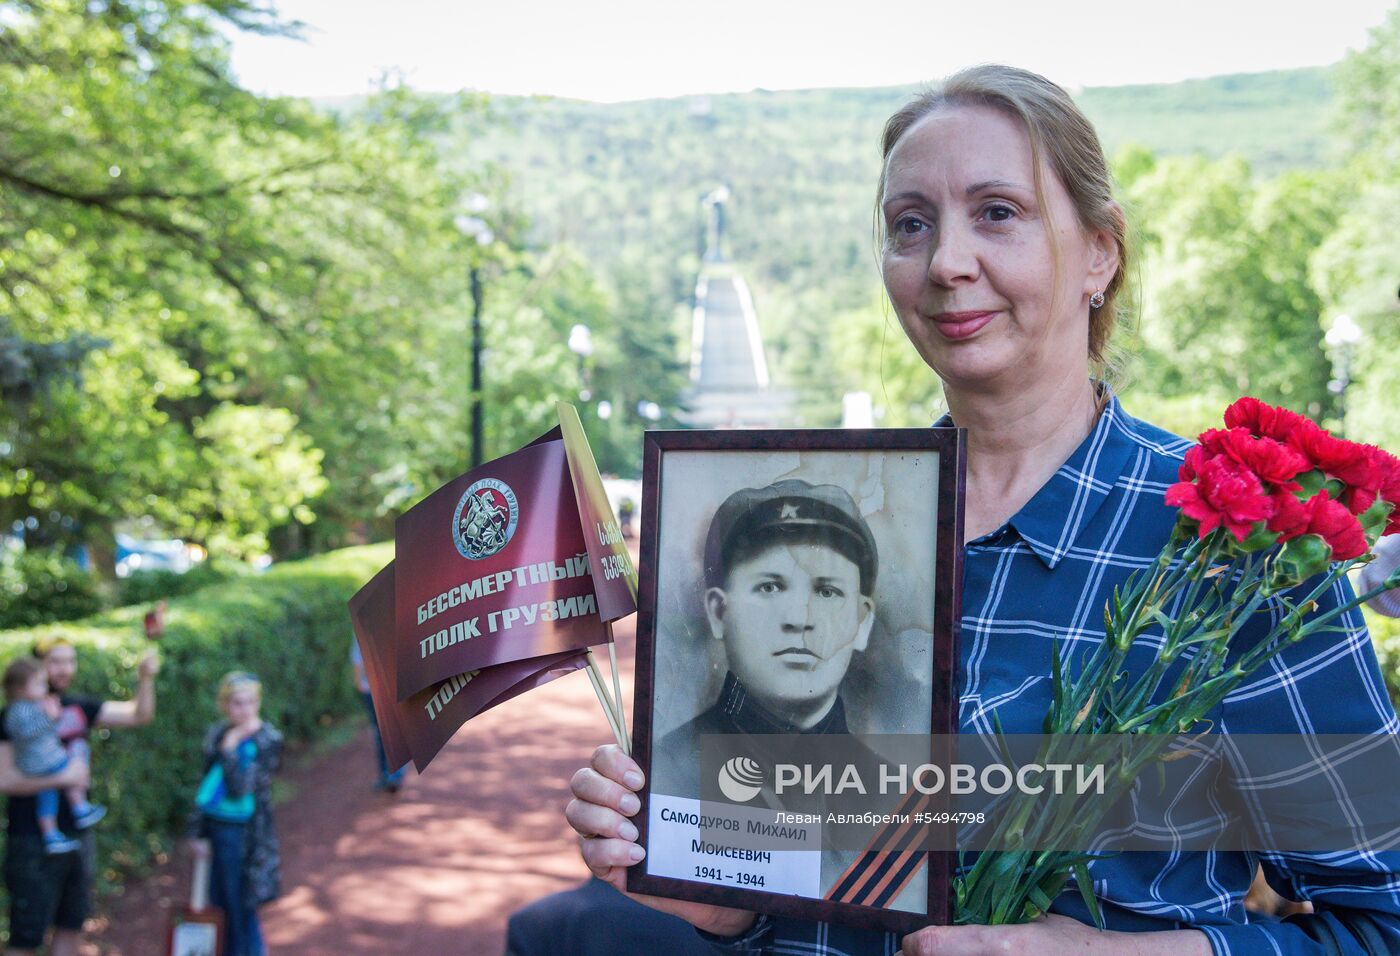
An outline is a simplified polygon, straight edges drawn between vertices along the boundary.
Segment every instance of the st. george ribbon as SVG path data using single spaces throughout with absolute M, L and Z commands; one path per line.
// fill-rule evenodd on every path
M 349 605 L 389 763 L 396 768 L 412 760 L 420 773 L 466 719 L 588 664 L 587 648 L 611 641 L 611 621 L 636 611 L 636 577 L 575 409 L 559 404 L 560 426 L 520 450 L 485 464 L 445 484 L 402 515 L 396 523 L 395 558 L 352 598 Z

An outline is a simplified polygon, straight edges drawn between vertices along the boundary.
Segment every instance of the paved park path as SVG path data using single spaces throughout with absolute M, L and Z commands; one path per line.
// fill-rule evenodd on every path
M 506 919 L 513 910 L 543 895 L 577 884 L 587 875 L 562 814 L 570 775 L 611 734 L 585 672 L 576 672 L 488 712 L 464 727 L 420 778 L 410 775 L 397 797 L 373 792 L 368 729 L 351 744 L 289 774 L 295 795 L 275 811 L 283 848 L 284 893 L 260 912 L 272 956 L 338 956 L 342 954 L 416 954 L 478 956 L 503 953 Z M 158 956 L 167 906 L 187 893 L 187 867 L 176 861 L 128 888 L 93 925 L 86 956 Z M 634 617 L 617 625 L 618 654 L 630 721 Z

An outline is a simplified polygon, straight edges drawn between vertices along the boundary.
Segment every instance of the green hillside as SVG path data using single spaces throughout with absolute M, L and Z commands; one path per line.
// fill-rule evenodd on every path
M 1197 153 L 1213 157 L 1234 153 L 1244 156 L 1258 175 L 1271 175 L 1287 169 L 1320 166 L 1329 161 L 1327 127 L 1332 96 L 1328 80 L 1330 69 L 1314 68 L 1253 74 L 1230 75 L 1165 85 L 1145 85 L 1087 89 L 1077 98 L 1098 127 L 1109 152 L 1127 143 L 1138 143 L 1164 154 Z
M 741 93 L 605 104 L 550 98 L 493 97 L 485 115 L 465 116 L 443 148 L 465 167 L 489 160 L 505 173 L 511 204 L 531 218 L 534 238 L 541 246 L 563 241 L 576 246 L 599 269 L 622 283 L 642 272 L 666 283 L 678 302 L 687 297 L 697 266 L 704 225 L 698 199 L 722 182 L 730 185 L 730 252 L 754 287 L 756 305 L 780 375 L 791 381 L 824 381 L 822 325 L 840 313 L 870 307 L 877 289 L 871 232 L 879 133 L 884 119 L 916 89 L 909 87 Z M 1330 97 L 1327 69 L 1304 69 L 1145 86 L 1086 89 L 1078 97 L 1099 128 L 1109 152 L 1133 142 L 1165 154 L 1243 155 L 1258 176 L 1323 164 Z

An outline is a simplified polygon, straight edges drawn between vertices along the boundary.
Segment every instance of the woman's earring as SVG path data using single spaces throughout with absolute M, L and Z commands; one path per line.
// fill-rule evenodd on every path
M 1102 290 L 1096 290 L 1090 297 L 1089 302 L 1091 309 L 1097 309 L 1103 306 L 1105 299 L 1104 294 Z

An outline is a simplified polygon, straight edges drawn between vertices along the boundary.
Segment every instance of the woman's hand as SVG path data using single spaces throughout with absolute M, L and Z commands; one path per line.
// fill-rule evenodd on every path
M 232 753 L 240 746 L 242 742 L 250 738 L 262 728 L 262 721 L 257 718 L 244 722 L 230 725 L 224 734 L 219 748 L 226 753 Z
M 579 770 L 571 780 L 572 799 L 564 810 L 567 820 L 579 835 L 583 859 L 593 873 L 619 891 L 626 893 L 626 869 L 644 858 L 644 849 L 637 843 L 638 831 L 629 818 L 640 810 L 640 802 L 635 792 L 643 786 L 643 776 L 639 765 L 612 744 L 599 747 L 594 753 L 590 767 Z M 679 917 L 708 932 L 728 936 L 739 935 L 752 925 L 756 914 L 748 911 L 637 894 L 627 894 L 633 899 L 653 908 Z
M 207 860 L 211 855 L 211 848 L 208 840 L 200 838 L 192 838 L 187 841 L 187 846 L 191 857 L 195 860 Z
M 1192 930 L 1146 933 L 1126 933 L 1103 931 L 1068 917 L 1050 914 L 1027 924 L 1004 926 L 942 926 L 928 927 L 904 938 L 901 951 L 904 956 L 986 956 L 1008 954 L 1033 954 L 1037 956 L 1158 956 L 1209 956 L 1211 948 L 1205 934 Z

